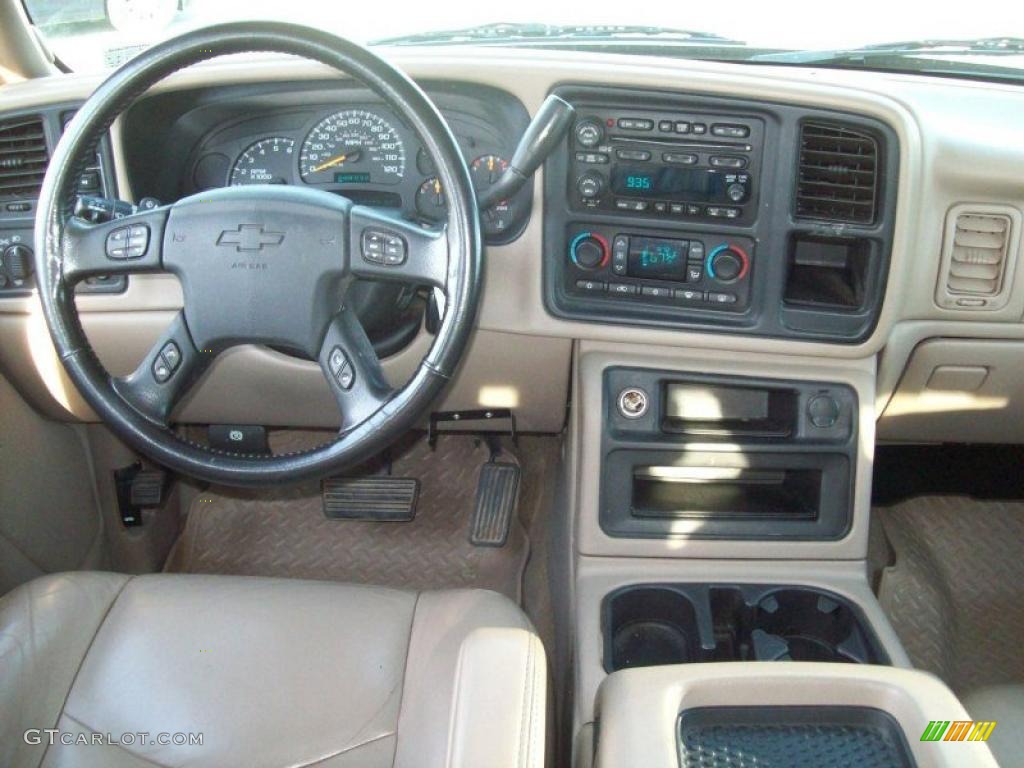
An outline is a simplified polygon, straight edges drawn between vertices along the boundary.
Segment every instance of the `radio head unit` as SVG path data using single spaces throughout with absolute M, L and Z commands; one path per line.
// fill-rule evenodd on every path
M 603 210 L 667 219 L 723 219 L 744 225 L 751 224 L 756 215 L 756 182 L 760 170 L 765 130 L 761 117 L 612 109 L 581 115 L 571 135 L 569 194 L 572 206 L 578 211 Z

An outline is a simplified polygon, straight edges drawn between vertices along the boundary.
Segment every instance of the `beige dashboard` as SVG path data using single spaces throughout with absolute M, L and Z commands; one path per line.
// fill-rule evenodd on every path
M 872 335 L 860 344 L 836 344 L 586 323 L 552 317 L 542 301 L 543 201 L 541 173 L 536 176 L 533 214 L 523 235 L 510 244 L 487 248 L 485 294 L 472 347 L 446 407 L 514 407 L 522 430 L 556 432 L 564 427 L 574 343 L 624 344 L 641 356 L 646 347 L 683 350 L 698 360 L 705 349 L 752 376 L 807 366 L 838 379 L 863 380 L 864 371 L 878 370 L 873 383 L 860 388 L 862 419 L 882 415 L 878 434 L 887 439 L 1018 440 L 1011 427 L 1024 424 L 1024 387 L 1010 374 L 1024 357 L 1024 269 L 1013 269 L 1020 247 L 1024 189 L 1024 89 L 998 84 L 892 74 L 727 64 L 615 55 L 507 49 L 423 48 L 382 53 L 417 79 L 459 80 L 510 91 L 532 114 L 554 86 L 566 83 L 616 85 L 713 96 L 758 99 L 858 113 L 884 121 L 898 136 L 900 173 L 891 266 L 881 317 Z M 182 407 L 181 419 L 198 422 L 243 422 L 299 426 L 329 426 L 336 421 L 332 399 L 317 367 L 262 348 L 235 348 L 220 359 Z M 1005 300 L 998 309 L 945 308 L 936 303 L 950 211 L 962 207 L 1016 213 L 1001 290 Z M 131 371 L 181 303 L 180 289 L 172 276 L 139 276 L 122 295 L 82 297 L 79 301 L 84 325 L 100 357 L 114 374 Z M 42 411 L 60 417 L 94 418 L 75 393 L 54 356 L 34 298 L 0 299 L 0 366 Z M 337 75 L 316 64 L 285 58 L 222 59 L 181 72 L 159 86 L 162 91 L 218 84 L 329 79 Z M 0 87 L 0 112 L 85 99 L 100 80 L 94 76 L 66 75 Z M 398 384 L 412 369 L 429 340 L 424 334 L 411 347 L 385 362 L 387 374 Z M 121 197 L 131 197 L 130 183 L 119 161 L 123 148 L 116 124 L 111 137 Z

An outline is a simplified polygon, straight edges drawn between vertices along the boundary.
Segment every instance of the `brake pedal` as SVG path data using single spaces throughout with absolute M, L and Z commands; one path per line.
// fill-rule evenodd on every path
M 387 522 L 405 522 L 414 519 L 420 483 L 416 478 L 367 477 L 363 478 L 330 478 L 323 481 L 322 489 L 323 509 L 327 518 Z
M 513 512 L 516 506 L 520 477 L 520 468 L 517 464 L 506 462 L 497 462 L 492 459 L 481 466 L 476 497 L 476 504 L 471 523 L 470 543 L 477 546 L 502 547 L 508 539 Z

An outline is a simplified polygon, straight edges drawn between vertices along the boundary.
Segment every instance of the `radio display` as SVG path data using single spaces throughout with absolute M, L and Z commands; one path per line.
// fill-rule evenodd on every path
M 689 242 L 685 240 L 659 239 L 639 237 L 631 237 L 627 261 L 627 275 L 632 277 L 679 281 L 686 281 Z
M 667 166 L 653 167 L 614 165 L 611 176 L 611 189 L 614 194 L 626 196 L 683 200 L 694 202 L 716 202 L 725 198 L 725 184 L 722 174 L 709 169 L 690 169 Z

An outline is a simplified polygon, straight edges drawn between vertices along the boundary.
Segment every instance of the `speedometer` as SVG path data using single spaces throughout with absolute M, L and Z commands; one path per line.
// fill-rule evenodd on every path
M 350 185 L 369 184 L 397 184 L 402 180 L 405 170 L 405 149 L 401 138 L 392 125 L 378 114 L 365 110 L 352 109 L 338 112 L 323 119 L 312 128 L 301 147 L 299 167 L 302 179 L 311 184 L 329 183 Z

